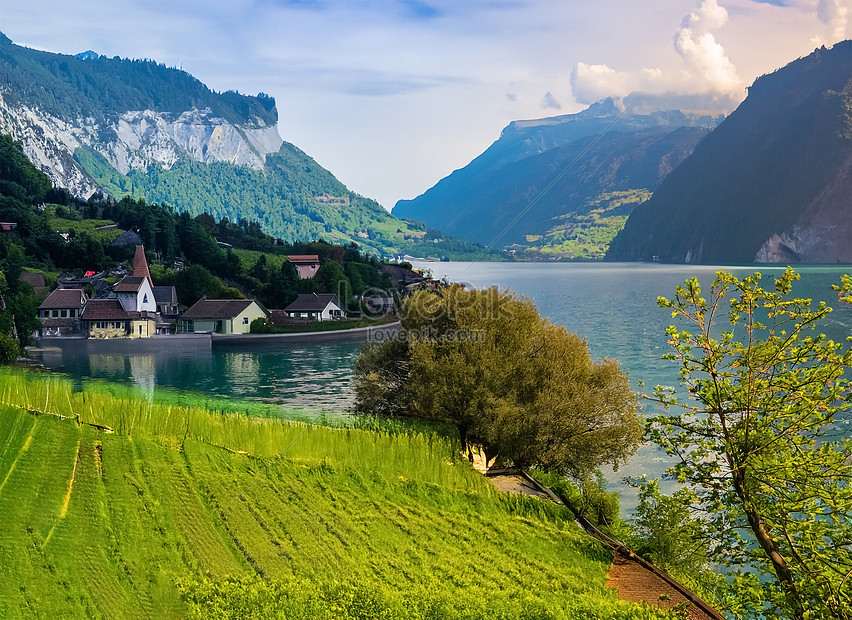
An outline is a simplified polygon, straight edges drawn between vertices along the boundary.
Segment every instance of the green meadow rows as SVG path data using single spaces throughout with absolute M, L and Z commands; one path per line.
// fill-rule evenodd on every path
M 0 525 L 0 617 L 365 618 L 666 618 L 662 612 L 618 600 L 604 585 L 610 554 L 580 531 L 565 508 L 534 499 L 499 494 L 459 456 L 459 442 L 430 430 L 335 428 L 240 413 L 238 404 L 176 405 L 113 386 L 91 383 L 76 391 L 70 380 L 5 369 L 0 377 Z

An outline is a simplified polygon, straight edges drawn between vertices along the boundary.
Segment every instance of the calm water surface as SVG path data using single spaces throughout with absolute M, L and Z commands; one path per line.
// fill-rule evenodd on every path
M 718 267 L 625 264 L 483 263 L 427 263 L 414 265 L 432 270 L 434 277 L 463 282 L 477 288 L 495 285 L 533 299 L 543 315 L 587 339 L 593 358 L 614 357 L 628 373 L 635 388 L 641 380 L 648 386 L 677 384 L 677 365 L 659 359 L 667 350 L 665 329 L 671 322 L 670 314 L 655 305 L 658 295 L 671 296 L 676 286 L 693 275 L 707 285 Z M 68 353 L 41 353 L 40 362 L 76 377 L 92 377 L 133 384 L 149 391 L 161 387 L 227 396 L 256 398 L 309 409 L 346 410 L 352 407 L 352 366 L 362 344 L 345 342 L 249 348 L 244 350 L 218 349 L 204 353 L 175 351 L 142 355 L 83 355 Z M 815 267 L 798 269 L 803 276 L 794 289 L 800 296 L 826 300 L 836 309 L 824 331 L 835 340 L 852 335 L 852 307 L 838 304 L 831 288 L 850 267 Z M 624 470 L 607 476 L 622 492 L 625 509 L 634 503 L 630 490 L 621 487 L 621 476 L 659 475 L 665 467 L 665 456 L 645 446 Z M 763 266 L 758 268 L 725 268 L 741 277 L 760 270 L 766 277 L 782 273 L 783 269 Z

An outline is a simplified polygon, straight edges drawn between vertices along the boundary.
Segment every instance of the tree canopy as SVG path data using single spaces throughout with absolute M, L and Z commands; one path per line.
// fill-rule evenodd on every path
M 394 416 L 408 416 L 450 423 L 458 429 L 463 445 L 470 441 L 482 446 L 489 460 L 497 456 L 520 467 L 534 466 L 581 478 L 605 463 L 618 467 L 636 450 L 641 434 L 635 399 L 627 379 L 614 360 L 592 361 L 585 340 L 541 318 L 532 302 L 495 289 L 467 291 L 455 284 L 436 292 L 422 291 L 406 299 L 402 312 L 402 330 L 396 338 L 367 347 L 356 363 L 357 409 L 362 412 Z
M 751 583 L 752 613 L 798 618 L 852 618 L 852 540 L 849 535 L 852 510 L 852 440 L 831 433 L 833 424 L 852 404 L 846 375 L 852 360 L 849 344 L 834 342 L 815 331 L 832 310 L 823 303 L 794 297 L 791 290 L 799 276 L 790 268 L 768 289 L 762 288 L 760 273 L 740 280 L 727 272 L 718 272 L 706 298 L 696 278 L 678 287 L 674 299 L 659 298 L 659 305 L 690 326 L 691 331 L 672 326 L 667 331 L 673 352 L 664 357 L 677 362 L 688 396 L 658 385 L 654 397 L 675 410 L 648 419 L 648 433 L 676 459 L 669 471 L 683 486 L 678 496 L 701 527 L 713 562 L 735 569 L 741 583 Z M 840 288 L 841 299 L 848 295 L 850 281 L 847 277 Z M 729 325 L 720 329 L 719 324 L 726 315 Z

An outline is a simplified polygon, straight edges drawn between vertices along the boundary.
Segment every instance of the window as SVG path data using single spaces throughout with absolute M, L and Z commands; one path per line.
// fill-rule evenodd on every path
M 66 309 L 62 309 L 60 312 L 60 316 L 63 318 L 67 318 L 68 314 L 68 312 Z
M 73 318 L 76 317 L 77 311 L 76 309 L 70 309 L 70 314 L 69 316 Z
M 141 323 L 139 326 L 139 335 L 142 335 L 143 333 L 143 326 Z M 146 299 L 147 301 L 147 297 L 146 295 Z
M 147 294 L 144 294 L 143 296 L 143 300 L 142 302 L 143 304 L 148 303 L 148 299 Z
M 53 310 L 51 311 L 51 315 L 53 318 L 57 318 L 59 315 L 59 311 L 57 310 Z
M 243 319 L 243 323 L 244 325 L 248 325 L 249 323 L 249 319 L 248 317 L 244 317 Z

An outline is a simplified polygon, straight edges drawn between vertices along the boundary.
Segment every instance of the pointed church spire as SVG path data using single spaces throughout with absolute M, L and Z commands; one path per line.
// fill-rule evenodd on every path
M 143 246 L 141 245 L 136 245 L 135 255 L 133 262 L 133 276 L 138 277 L 143 277 L 147 279 L 151 287 L 153 288 L 153 282 L 149 270 Z

